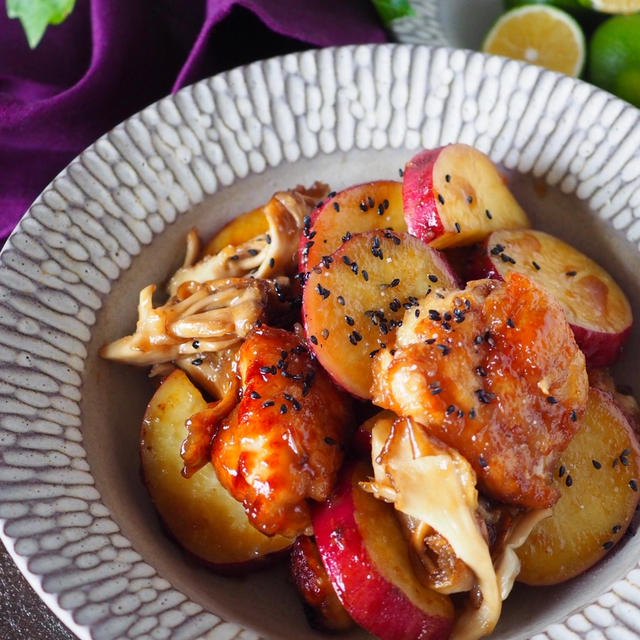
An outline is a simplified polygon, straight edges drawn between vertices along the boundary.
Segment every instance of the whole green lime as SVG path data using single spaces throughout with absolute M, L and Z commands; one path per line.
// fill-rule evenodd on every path
M 604 21 L 595 31 L 591 38 L 589 46 L 589 79 L 592 83 L 613 93 L 640 108 L 640 14 L 614 16 Z

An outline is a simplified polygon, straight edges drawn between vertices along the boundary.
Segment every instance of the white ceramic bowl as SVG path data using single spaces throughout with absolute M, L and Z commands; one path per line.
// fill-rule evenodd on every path
M 253 64 L 196 84 L 143 110 L 97 141 L 59 175 L 30 208 L 0 255 L 0 509 L 2 539 L 27 578 L 57 615 L 82 639 L 268 638 L 278 640 L 322 637 L 309 629 L 282 567 L 243 579 L 220 577 L 189 559 L 164 534 L 139 478 L 137 443 L 139 423 L 151 389 L 143 372 L 103 361 L 96 354 L 101 344 L 133 329 L 137 293 L 145 284 L 162 281 L 181 261 L 185 231 L 196 224 L 206 235 L 238 213 L 265 201 L 277 189 L 321 179 L 338 188 L 363 180 L 394 176 L 416 149 L 456 141 L 475 144 L 506 169 L 513 189 L 539 226 L 567 239 L 602 263 L 619 280 L 640 316 L 640 111 L 587 84 L 518 62 L 466 51 L 403 45 L 381 45 L 311 51 Z M 494 638 L 602 638 L 632 638 L 640 631 L 640 536 L 630 536 L 602 564 L 568 584 L 546 589 L 517 588 L 507 604 Z M 636 383 L 640 341 L 635 330 L 616 374 L 620 381 Z

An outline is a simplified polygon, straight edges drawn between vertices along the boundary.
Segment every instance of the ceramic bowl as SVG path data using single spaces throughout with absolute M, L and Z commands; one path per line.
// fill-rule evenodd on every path
M 337 189 L 359 181 L 398 176 L 398 171 L 417 149 L 460 140 L 478 147 L 502 167 L 511 187 L 538 226 L 564 238 L 599 261 L 618 280 L 640 315 L 640 112 L 588 84 L 520 63 L 467 51 L 402 44 L 315 50 L 260 62 L 200 82 L 158 102 L 116 127 L 75 159 L 35 201 L 0 254 L 0 511 L 2 540 L 35 589 L 66 625 L 84 640 L 230 638 L 284 640 L 323 637 L 310 630 L 282 566 L 244 578 L 221 577 L 186 556 L 164 533 L 140 479 L 137 443 L 141 418 L 152 387 L 143 371 L 103 361 L 96 354 L 101 345 L 134 329 L 138 290 L 152 282 L 162 282 L 181 261 L 186 231 L 195 225 L 206 236 L 234 216 L 267 200 L 275 190 L 320 179 Z M 632 638 L 640 631 L 640 537 L 631 534 L 604 562 L 568 584 L 542 589 L 517 587 L 507 603 L 494 638 Z M 635 384 L 640 351 L 638 332 L 634 331 L 615 375 L 620 381 Z

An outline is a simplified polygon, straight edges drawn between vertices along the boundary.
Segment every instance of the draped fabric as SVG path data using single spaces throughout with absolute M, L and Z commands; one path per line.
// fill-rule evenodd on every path
M 60 25 L 49 27 L 37 49 L 30 50 L 19 21 L 10 19 L 0 10 L 0 244 L 38 194 L 78 153 L 122 120 L 165 95 L 202 78 L 259 59 L 314 47 L 384 41 L 388 38 L 369 0 L 78 0 L 72 14 Z

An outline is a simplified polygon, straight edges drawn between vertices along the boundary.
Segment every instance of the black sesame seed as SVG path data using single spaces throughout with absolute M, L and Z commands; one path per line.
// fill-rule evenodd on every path
M 259 252 L 258 250 L 254 248 L 250 248 L 249 250 L 248 248 L 248 254 L 251 256 L 256 256 Z
M 261 396 L 258 391 L 253 390 L 252 392 L 251 390 L 250 397 L 253 399 L 257 399 L 261 398 Z
M 475 392 L 480 402 L 484 404 L 490 404 L 491 400 L 495 398 L 495 394 L 484 389 L 479 389 L 475 391 Z
M 450 174 L 446 174 L 445 177 L 446 182 L 450 182 L 451 180 L 451 176 Z
M 265 234 L 265 239 L 267 244 L 271 244 L 272 240 L 271 235 L 268 233 Z
M 566 471 L 566 467 L 563 465 L 562 464 L 559 468 L 558 473 L 558 477 L 561 478 L 563 477 Z
M 594 459 L 592 459 L 592 464 L 594 468 L 598 470 L 601 469 L 601 464 L 598 460 Z
M 269 261 L 269 267 L 272 268 L 273 268 L 275 264 L 275 260 L 272 256 Z
M 619 524 L 617 524 L 612 527 L 612 532 L 614 533 L 618 533 L 622 528 L 623 527 Z
M 639 491 L 638 490 L 638 485 L 636 480 L 635 479 L 631 479 L 628 484 L 629 484 L 629 487 L 635 492 Z
M 399 177 L 403 177 L 404 173 L 404 170 L 401 168 L 399 168 L 398 171 Z
M 498 243 L 489 251 L 493 255 L 497 255 L 503 252 L 505 248 L 504 246 Z
M 280 413 L 283 414 L 287 413 L 287 406 L 284 404 L 283 403 L 280 407 Z
M 536 270 L 540 270 L 541 268 L 539 264 L 535 261 L 532 261 L 532 264 Z
M 350 316 L 349 315 L 345 315 L 344 317 L 345 321 L 349 326 L 353 326 L 355 324 L 355 320 Z
M 385 198 L 382 203 L 385 210 L 389 208 L 390 204 L 388 199 Z
M 380 203 L 377 208 L 378 215 L 383 215 L 385 210 L 384 207 L 385 206 L 381 203 Z
M 373 208 L 375 203 L 374 199 L 371 196 L 367 196 L 367 201 L 370 208 Z
M 369 280 L 369 276 L 367 271 L 363 269 L 361 273 L 364 280 L 367 281 Z
M 345 301 L 343 295 L 342 297 L 341 295 L 337 297 L 337 301 L 339 304 L 344 306 L 345 305 Z
M 436 395 L 442 392 L 442 387 L 438 387 L 440 386 L 431 388 L 431 393 L 432 395 Z
M 368 209 L 366 202 L 362 201 L 361 203 L 360 201 L 359 208 L 362 210 L 360 211 L 366 212 Z
M 455 405 L 452 404 L 448 406 L 446 410 L 446 415 L 449 415 L 453 413 L 456 409 Z
M 317 289 L 318 293 L 322 296 L 323 299 L 326 299 L 330 294 L 330 290 L 326 288 L 324 288 L 319 282 L 317 285 Z
M 379 349 L 374 349 L 376 350 L 372 350 L 369 354 L 369 357 L 372 358 L 379 352 Z
M 336 442 L 333 438 L 329 436 L 325 436 L 324 438 L 324 442 L 328 445 L 335 445 L 336 443 Z
M 334 200 L 333 207 L 336 212 L 339 212 L 340 210 L 340 206 L 338 202 Z
M 568 487 L 571 487 L 573 483 L 572 475 L 568 474 L 565 481 L 565 485 Z
M 483 366 L 477 366 L 475 370 L 477 374 L 481 376 L 481 377 L 485 377 L 487 376 L 487 372 L 484 368 Z
M 556 404 L 558 401 L 556 397 L 555 399 L 555 396 L 550 395 L 546 397 L 546 399 L 547 403 L 552 404 Z
M 264 402 L 263 401 L 262 406 L 263 408 L 267 408 L 275 405 L 275 401 L 271 400 L 268 400 Z
M 577 421 L 578 415 L 577 417 L 577 413 L 575 410 L 571 410 L 570 414 L 570 418 L 573 422 Z
M 516 264 L 516 261 L 510 256 L 504 253 L 503 252 L 500 256 L 501 260 L 506 263 Z
M 192 365 L 197 366 L 198 366 L 202 365 L 203 361 L 204 360 L 200 357 L 193 359 L 192 361 Z
M 466 199 L 469 204 L 471 204 L 473 201 L 473 197 L 470 195 L 468 195 Z
M 192 348 L 196 350 L 199 348 L 200 344 L 199 340 L 194 340 L 192 343 Z
M 485 458 L 481 455 L 478 459 L 478 463 L 481 468 L 486 468 L 488 465 L 488 463 Z
M 428 277 L 429 280 L 434 283 L 438 282 L 438 277 L 434 274 L 429 274 Z
M 429 318 L 436 321 L 440 321 L 441 320 L 441 316 L 439 312 L 437 310 L 433 309 L 429 309 L 428 314 L 429 312 Z
M 567 271 L 565 275 L 569 277 L 573 277 L 573 276 L 577 275 L 577 271 L 573 270 L 569 270 L 571 271 Z
M 455 222 L 454 225 L 457 232 L 458 233 L 462 232 L 461 231 L 461 227 L 459 223 L 460 222 Z
M 490 211 L 487 208 L 485 211 L 485 214 L 488 219 L 492 219 L 492 215 Z
M 318 344 L 318 340 L 316 336 L 315 335 L 311 335 L 309 338 L 312 343 L 312 344 L 316 345 Z
M 350 231 L 347 231 L 342 237 L 342 242 L 346 242 L 351 239 L 352 235 Z
M 445 204 L 445 200 L 442 194 L 440 193 L 438 193 L 438 201 L 443 205 Z
M 473 419 L 477 416 L 475 408 L 471 408 L 468 413 L 469 417 L 469 418 Z
M 513 320 L 510 316 L 506 321 L 507 326 L 514 329 L 515 325 Z
M 613 547 L 613 541 L 607 540 L 609 541 L 605 541 L 602 546 L 605 550 L 607 550 Z

